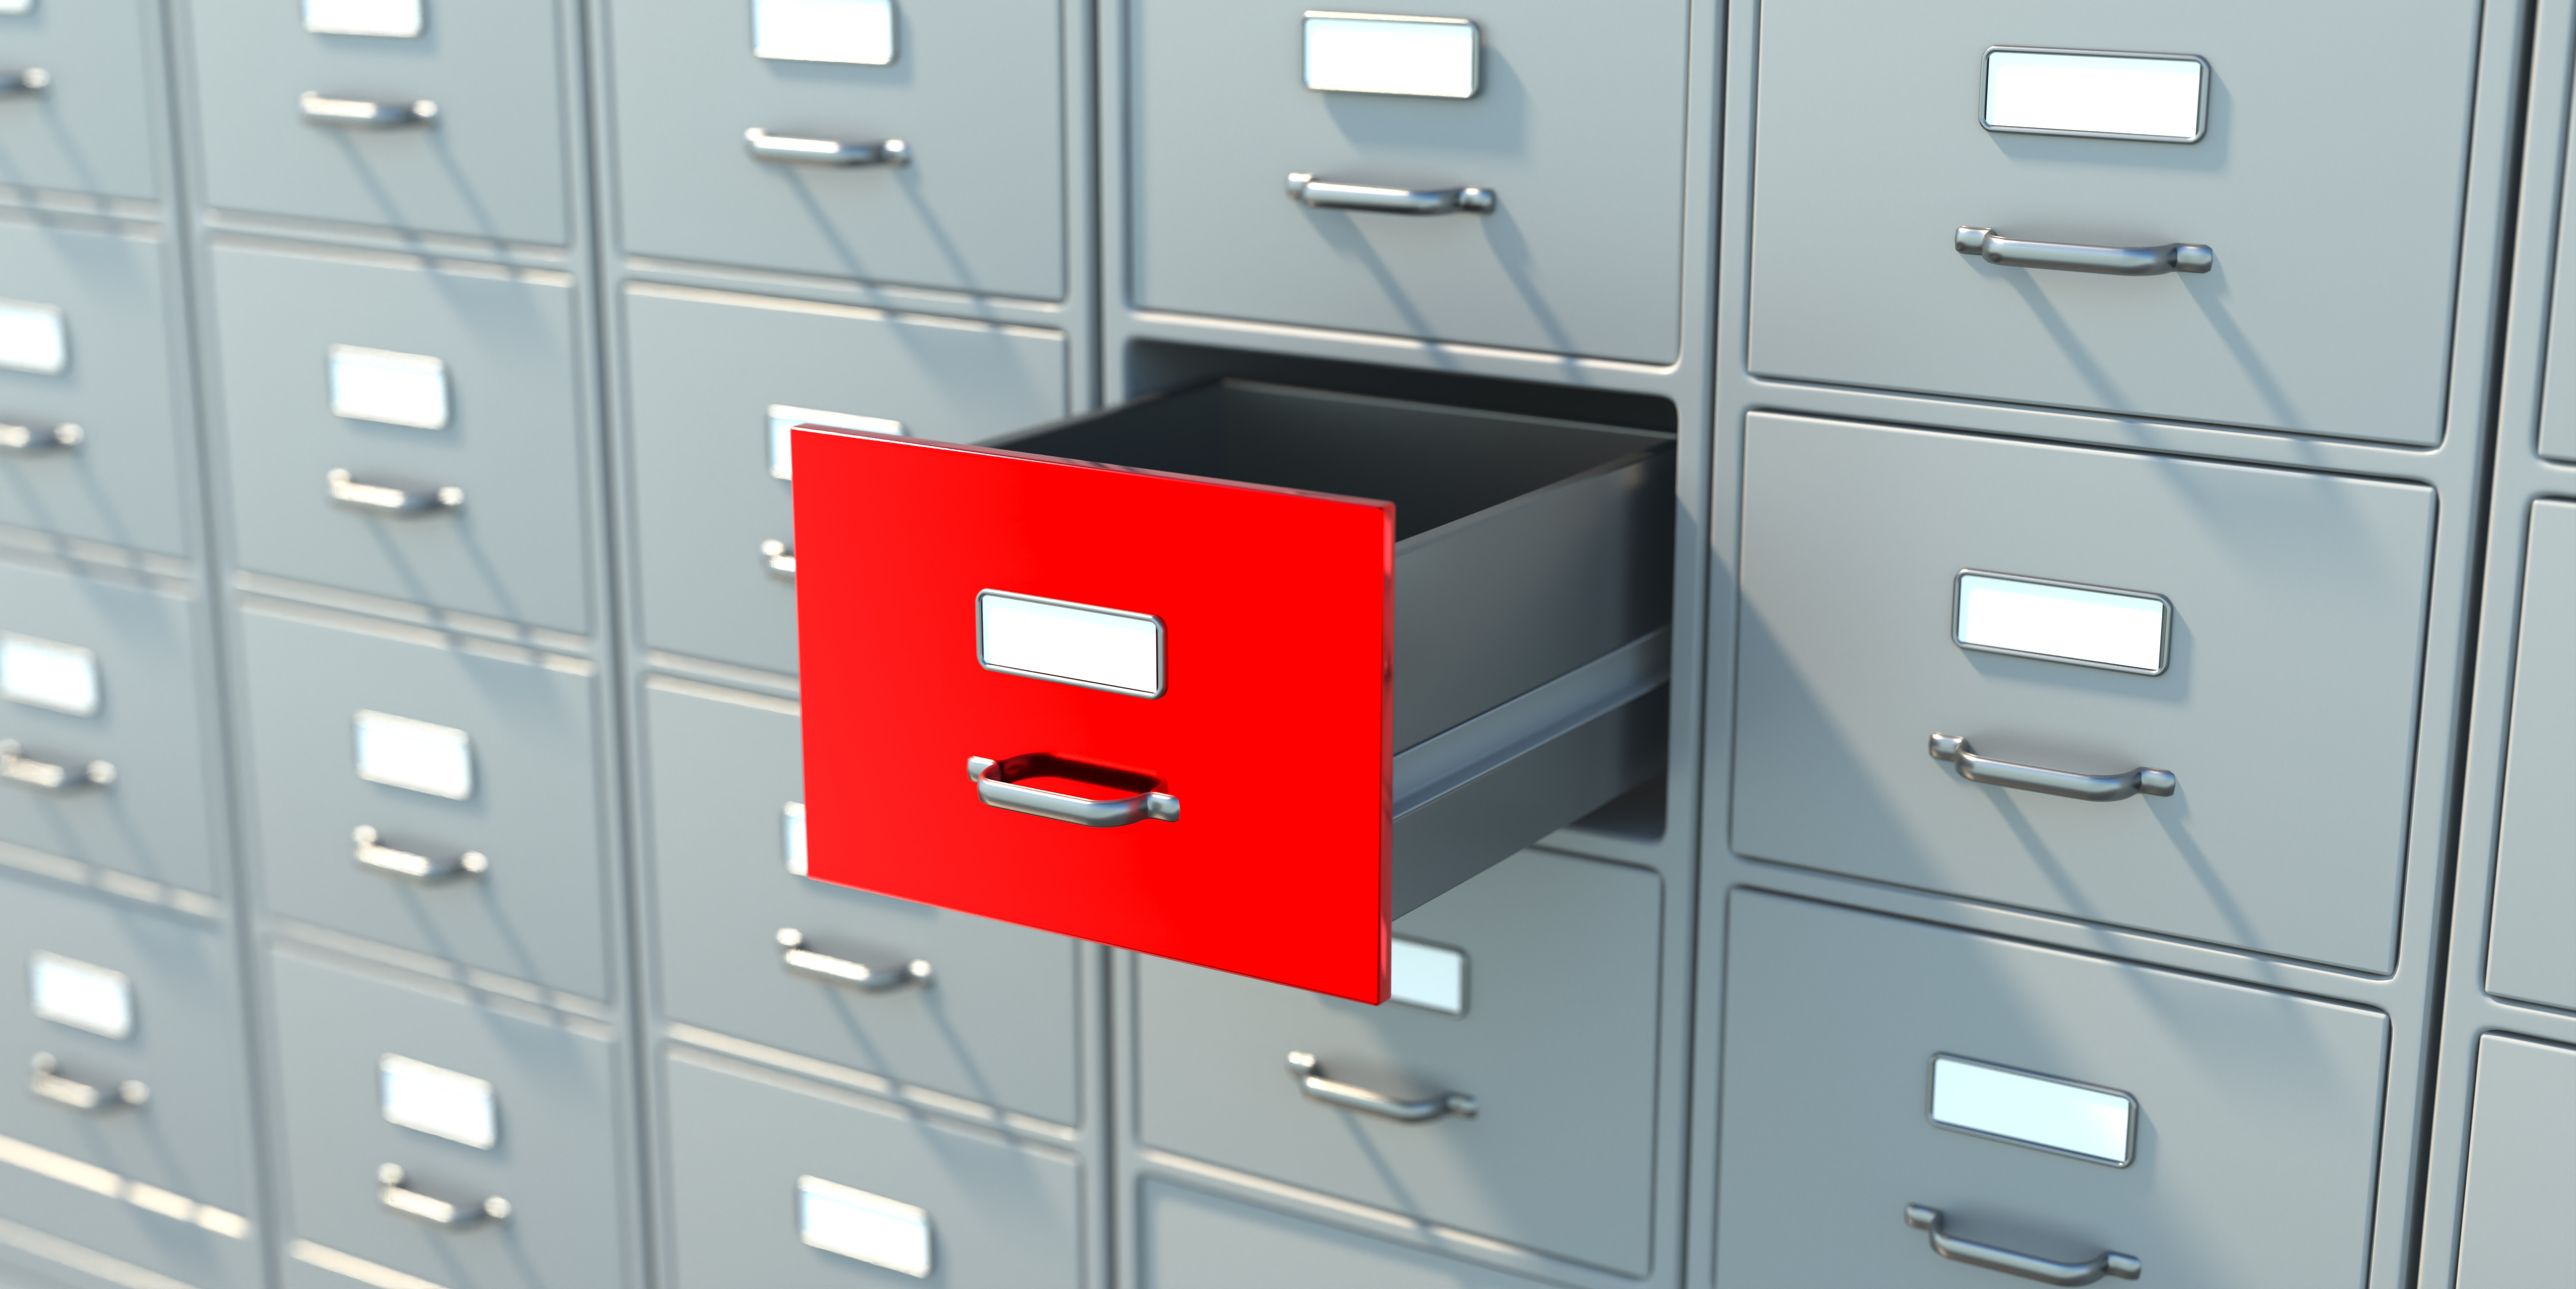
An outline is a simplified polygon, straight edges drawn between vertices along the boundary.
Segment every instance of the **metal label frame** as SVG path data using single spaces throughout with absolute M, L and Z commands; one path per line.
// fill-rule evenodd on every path
M 1995 45 L 1987 47 L 1980 57 L 1976 114 L 1981 127 L 1988 132 L 2133 141 L 2185 145 L 2197 144 L 2206 137 L 2209 126 L 2209 99 L 2214 70 L 2206 57 L 2190 54 Z M 2160 61 L 2191 61 L 2201 65 L 2200 90 L 2196 110 L 2195 132 L 2189 138 L 2094 131 L 2055 130 L 2030 127 L 1998 126 L 1987 120 L 1987 87 L 1990 82 L 1990 59 L 1996 53 L 2039 54 Z
M 2168 673 L 2171 665 L 2171 641 L 2176 610 L 2169 597 L 2156 593 L 1974 569 L 1962 569 L 1954 575 L 1950 638 L 1953 645 L 1964 650 L 2033 659 L 2135 675 L 2160 676 Z M 2159 665 L 2151 670 L 2064 656 L 1969 643 L 1959 639 L 1960 610 L 1963 606 L 1964 579 L 1969 576 L 2156 601 L 2163 605 L 2162 628 L 2158 644 Z
M 1304 88 L 1317 93 L 1362 93 L 1388 97 L 1436 98 L 1464 102 L 1481 96 L 1483 35 L 1482 26 L 1473 19 L 1344 11 L 1324 11 L 1310 10 L 1302 12 L 1300 20 L 1300 81 Z M 1463 95 L 1422 95 L 1394 91 L 1321 89 L 1306 80 L 1302 65 L 1304 56 L 1305 22 L 1317 19 L 1462 26 L 1468 28 L 1474 52 L 1470 63 L 1467 92 Z
M 2127 1091 L 1938 1051 L 1927 1059 L 1924 1110 L 1927 1122 L 1939 1129 L 2031 1149 L 2099 1165 L 2124 1169 L 2135 1163 L 2139 1109 L 2138 1099 Z M 2124 1157 L 2116 1162 L 2099 1156 L 2066 1150 L 2030 1140 L 1947 1123 L 1933 1117 L 1934 1073 L 1943 1060 L 2119 1098 L 2128 1105 L 2124 1137 Z
M 976 659 L 983 670 L 1127 696 L 1156 700 L 1167 691 L 1166 624 L 1155 615 L 987 587 L 976 592 Z M 987 595 L 1151 623 L 1155 633 L 1154 687 L 1150 692 L 1118 686 L 1100 684 L 1071 677 L 992 664 L 985 657 L 983 601 Z

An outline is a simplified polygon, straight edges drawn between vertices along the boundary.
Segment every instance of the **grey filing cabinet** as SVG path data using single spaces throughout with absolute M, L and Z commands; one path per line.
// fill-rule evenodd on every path
M 2564 1230 L 2564 1214 L 2576 1205 L 2576 1070 L 2576 1049 L 2492 1032 L 2477 1040 L 2465 1184 L 2460 1204 L 2457 1260 L 2452 1283 L 2464 1289 L 2546 1284 L 2564 1280 L 2567 1270 L 2554 1236 Z
M 2512 676 L 2508 751 L 2495 853 L 2493 918 L 2484 985 L 2491 995 L 2576 1011 L 2576 950 L 2562 930 L 2569 911 L 2576 908 L 2576 863 L 2571 863 L 2571 838 L 2576 838 L 2576 819 L 2565 784 L 2576 767 L 2576 501 L 2540 500 L 2529 508 L 2527 555 L 2519 591 L 2520 615 Z
M 168 195 L 165 162 L 157 146 L 166 109 L 157 6 L 137 0 L 100 4 L 12 4 L 0 17 L 0 115 L 0 185 L 148 201 Z

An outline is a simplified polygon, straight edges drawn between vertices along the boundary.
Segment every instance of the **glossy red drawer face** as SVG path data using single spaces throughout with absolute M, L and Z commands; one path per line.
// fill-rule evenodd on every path
M 1386 996 L 1391 742 L 1389 676 L 1394 509 L 1385 503 L 885 436 L 796 431 L 796 534 L 809 874 L 820 879 L 1372 1003 Z

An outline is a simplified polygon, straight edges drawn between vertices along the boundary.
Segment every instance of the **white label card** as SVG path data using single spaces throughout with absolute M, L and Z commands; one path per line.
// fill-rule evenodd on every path
M 932 1269 L 931 1224 L 925 1209 L 806 1174 L 797 1179 L 798 1220 L 802 1243 L 917 1278 L 928 1278 Z
M 1391 941 L 1390 1001 L 1455 1015 L 1463 1015 L 1466 1004 L 1466 955 L 1458 950 L 1395 937 Z
M 808 876 L 805 805 L 799 801 L 783 806 L 782 832 L 784 864 L 790 874 L 801 877 Z
M 2047 582 L 1965 571 L 1958 576 L 1955 593 L 1954 642 L 1962 647 L 2153 675 L 2162 674 L 2167 666 L 2171 604 L 2161 596 Z
M 2125 1168 L 2134 1158 L 2135 1099 L 2125 1094 L 1941 1054 L 1933 1059 L 1930 1116 L 1935 1124 Z
M 436 357 L 346 345 L 332 345 L 329 349 L 329 389 L 332 413 L 343 418 L 424 429 L 446 429 L 450 419 L 449 385 L 445 363 Z
M 785 405 L 770 405 L 767 409 L 769 467 L 772 477 L 782 480 L 792 480 L 792 430 L 800 423 L 902 436 L 906 431 L 901 421 Z
M 765 59 L 869 65 L 889 65 L 895 58 L 895 21 L 892 0 L 753 0 L 754 55 Z
M 135 1021 L 131 984 L 125 973 L 39 950 L 31 956 L 29 972 L 32 1010 L 37 1017 L 114 1039 L 129 1038 Z
M 399 38 L 417 38 L 423 31 L 422 0 L 303 0 L 304 27 L 310 33 Z
M 0 298 L 0 368 L 45 375 L 62 374 L 68 363 L 68 343 L 64 314 L 58 306 Z
M 988 590 L 977 596 L 979 662 L 987 669 L 1079 686 L 1157 698 L 1163 691 L 1163 626 L 1159 619 L 1142 614 Z
M 2184 143 L 2196 142 L 2205 134 L 2208 64 L 2196 56 L 2121 54 L 1991 48 L 1986 57 L 1983 124 L 1989 131 L 2060 134 Z
M 17 15 L 32 12 L 35 0 L 0 0 L 0 15 Z
M 363 709 L 354 714 L 357 774 L 361 779 L 454 800 L 471 798 L 474 784 L 470 736 L 463 730 Z
M 1304 86 L 1316 90 L 1463 99 L 1473 97 L 1479 89 L 1480 35 L 1475 23 L 1461 19 L 1309 11 L 1303 16 Z
M 497 1144 L 497 1104 L 493 1086 L 489 1081 L 389 1053 L 379 1059 L 380 1114 L 388 1122 L 488 1151 Z
M 101 690 L 97 655 L 87 648 L 9 633 L 0 633 L 0 698 L 77 716 L 94 716 L 99 709 Z

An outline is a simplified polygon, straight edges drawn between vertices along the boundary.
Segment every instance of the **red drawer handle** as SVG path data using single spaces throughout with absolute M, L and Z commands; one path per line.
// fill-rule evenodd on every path
M 1177 798 L 1158 790 L 1162 781 L 1153 777 L 1036 752 L 999 760 L 970 756 L 966 767 L 982 802 L 989 806 L 1090 827 L 1118 827 L 1149 819 L 1177 822 L 1180 807 Z M 1029 787 L 1015 781 L 1032 777 L 1055 777 L 1131 791 L 1132 795 L 1106 799 L 1094 799 Z

